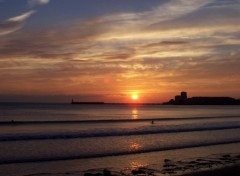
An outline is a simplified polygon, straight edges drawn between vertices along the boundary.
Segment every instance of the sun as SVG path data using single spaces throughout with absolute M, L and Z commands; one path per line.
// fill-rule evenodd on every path
M 133 100 L 138 100 L 139 96 L 137 94 L 133 94 L 132 97 Z

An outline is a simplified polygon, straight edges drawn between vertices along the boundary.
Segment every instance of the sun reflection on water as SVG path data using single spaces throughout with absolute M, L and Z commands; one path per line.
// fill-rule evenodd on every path
M 136 109 L 132 109 L 131 114 L 131 118 L 134 119 L 138 119 L 138 110 Z
M 132 143 L 131 145 L 130 143 L 129 150 L 132 151 L 136 151 L 140 149 L 141 147 L 141 145 L 137 143 Z

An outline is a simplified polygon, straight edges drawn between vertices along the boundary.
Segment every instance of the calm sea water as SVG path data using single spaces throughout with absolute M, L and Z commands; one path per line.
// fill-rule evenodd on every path
M 239 106 L 168 106 L 154 105 L 136 106 L 114 105 L 82 105 L 60 104 L 0 104 L 0 174 L 9 175 L 18 175 L 35 174 L 39 173 L 43 170 L 49 174 L 51 169 L 55 172 L 64 172 L 68 170 L 88 169 L 98 167 L 105 167 L 111 165 L 121 167 L 125 167 L 132 165 L 131 161 L 142 156 L 141 162 L 148 158 L 152 161 L 156 162 L 156 158 L 162 156 L 182 157 L 191 152 L 195 155 L 199 155 L 223 152 L 240 152 L 239 146 L 240 140 L 240 110 Z M 76 163 L 81 163 L 77 167 Z

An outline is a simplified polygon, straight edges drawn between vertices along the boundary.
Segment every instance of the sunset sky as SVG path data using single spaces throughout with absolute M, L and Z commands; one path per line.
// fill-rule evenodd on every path
M 142 102 L 162 102 L 168 100 L 181 91 L 187 91 L 190 96 L 229 96 L 240 99 L 240 0 L 0 0 L 0 101 L 16 101 L 67 102 L 74 98 L 79 101 L 129 102 L 133 94 L 139 95 L 137 101 Z

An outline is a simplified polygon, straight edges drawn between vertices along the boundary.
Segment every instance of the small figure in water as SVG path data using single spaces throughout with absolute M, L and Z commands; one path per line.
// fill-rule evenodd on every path
M 11 120 L 10 123 L 11 125 L 15 125 L 15 121 L 13 120 Z
M 151 124 L 154 124 L 154 121 L 152 119 Z

